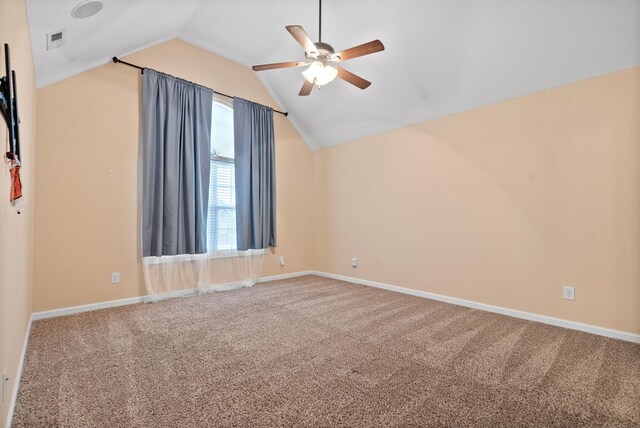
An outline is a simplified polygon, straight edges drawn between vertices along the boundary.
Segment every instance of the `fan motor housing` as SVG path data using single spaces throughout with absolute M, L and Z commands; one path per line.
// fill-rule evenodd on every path
M 318 52 L 318 54 L 315 58 L 320 59 L 329 60 L 329 59 L 335 52 L 332 46 L 327 43 L 321 42 L 315 42 L 314 44 Z M 314 58 L 314 54 L 310 57 Z M 304 54 L 308 57 L 310 56 L 308 55 Z

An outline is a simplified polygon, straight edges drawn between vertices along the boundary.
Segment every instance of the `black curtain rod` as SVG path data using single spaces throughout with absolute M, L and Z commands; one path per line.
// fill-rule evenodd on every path
M 115 63 L 120 63 L 140 70 L 143 75 L 144 69 L 145 68 L 122 60 L 114 56 L 111 60 Z M 213 93 L 230 98 L 234 98 L 233 96 L 223 93 L 217 91 L 212 89 Z M 288 116 L 288 112 L 283 112 L 275 109 L 271 109 L 275 112 L 281 114 L 285 116 Z M 185 79 L 180 79 L 183 80 Z

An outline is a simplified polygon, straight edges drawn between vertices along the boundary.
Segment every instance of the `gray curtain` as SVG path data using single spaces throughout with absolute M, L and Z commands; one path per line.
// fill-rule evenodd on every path
M 143 182 L 142 197 L 143 201 L 142 224 L 143 256 L 155 256 L 206 253 L 206 231 L 210 169 L 210 145 L 212 100 L 213 94 L 212 90 L 145 68 L 143 78 Z
M 276 246 L 275 153 L 273 117 L 273 110 L 268 107 L 238 98 L 234 98 L 233 108 L 234 112 L 234 131 L 236 195 L 236 219 L 237 249 L 241 251 L 252 249 L 263 249 Z

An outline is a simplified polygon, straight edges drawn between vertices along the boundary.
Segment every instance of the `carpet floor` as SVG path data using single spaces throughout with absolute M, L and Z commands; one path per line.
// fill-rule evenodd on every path
M 565 427 L 598 426 L 625 427 L 640 426 L 640 346 L 634 344 L 397 293 L 314 276 L 308 276 L 260 284 L 250 288 L 153 303 L 127 306 L 37 321 L 33 325 L 13 422 L 15 427 L 217 427 L 338 426 L 357 427 L 396 426 Z

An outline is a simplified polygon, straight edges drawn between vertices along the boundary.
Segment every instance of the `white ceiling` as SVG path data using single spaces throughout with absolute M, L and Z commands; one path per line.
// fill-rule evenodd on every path
M 640 0 L 323 0 L 323 41 L 330 43 L 337 51 L 378 38 L 385 44 L 386 51 L 342 63 L 345 68 L 373 82 L 369 88 L 363 91 L 338 79 L 307 97 L 297 96 L 302 83 L 301 69 L 287 69 L 259 72 L 258 76 L 280 105 L 290 113 L 289 118 L 311 148 L 320 148 L 573 82 L 640 65 Z M 104 8 L 98 15 L 80 20 L 71 18 L 70 11 L 80 0 L 27 0 L 29 20 L 38 86 L 44 86 L 106 63 L 113 56 L 123 56 L 172 38 L 177 37 L 246 66 L 272 62 L 304 60 L 303 50 L 283 27 L 293 24 L 302 25 L 315 42 L 318 29 L 318 0 L 104 0 Z M 66 46 L 46 52 L 46 33 L 66 28 Z

